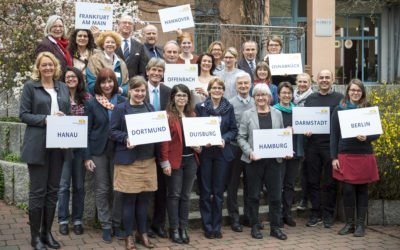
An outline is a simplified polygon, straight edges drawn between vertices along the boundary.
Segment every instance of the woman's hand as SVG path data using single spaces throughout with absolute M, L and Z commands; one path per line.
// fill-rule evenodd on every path
M 208 96 L 208 92 L 202 88 L 200 87 L 196 87 L 195 89 L 196 93 L 200 94 L 206 97 Z
M 223 138 L 222 140 L 222 144 L 220 145 L 218 145 L 218 147 L 223 148 L 225 147 L 225 142 Z
M 56 116 L 64 116 L 65 115 L 62 111 L 58 111 L 53 114 Z
M 255 152 L 251 152 L 249 156 L 250 160 L 252 161 L 256 161 L 260 159 L 259 157 L 255 157 L 257 156 L 253 153 Z
M 170 166 L 163 168 L 163 173 L 168 176 L 171 176 L 171 172 L 172 172 L 171 166 Z
M 210 148 L 212 145 L 213 144 L 209 143 L 205 145 L 206 148 Z
M 94 171 L 96 167 L 96 166 L 92 160 L 85 160 L 84 162 L 85 168 L 89 171 L 94 172 Z
M 183 32 L 179 27 L 177 30 L 176 28 L 176 32 L 177 36 L 178 37 L 182 36 Z
M 92 26 L 91 25 L 90 30 L 92 33 L 95 39 L 96 38 L 99 36 L 101 31 L 100 30 L 97 26 Z
M 366 141 L 367 137 L 368 136 L 362 135 L 357 135 L 356 138 L 360 141 Z
M 194 147 L 190 147 L 197 153 L 200 154 L 201 152 L 201 147 L 199 146 L 192 146 Z
M 312 136 L 312 132 L 306 132 L 303 134 L 307 137 L 311 137 Z
M 127 138 L 126 146 L 128 149 L 132 149 L 136 146 L 130 142 L 129 138 Z
M 332 166 L 334 170 L 339 171 L 340 171 L 340 165 L 338 159 L 334 159 L 332 162 Z

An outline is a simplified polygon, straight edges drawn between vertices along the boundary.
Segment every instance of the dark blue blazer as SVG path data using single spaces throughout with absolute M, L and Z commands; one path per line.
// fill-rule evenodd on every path
M 124 164 L 122 165 L 132 164 L 136 159 L 137 151 L 135 146 L 133 149 L 128 149 L 126 146 L 126 140 L 128 137 L 125 115 L 130 114 L 135 114 L 127 99 L 124 103 L 120 103 L 115 107 L 111 117 L 111 122 L 109 130 L 109 139 L 115 142 L 114 161 L 115 164 Z M 144 101 L 144 103 L 147 108 L 148 112 L 154 112 L 154 107 L 150 104 Z M 154 155 L 158 160 L 159 152 L 159 145 L 157 142 L 156 145 Z
M 221 116 L 221 121 L 220 125 L 221 135 L 225 142 L 225 146 L 222 150 L 223 155 L 226 161 L 230 161 L 234 159 L 235 156 L 234 156 L 232 148 L 230 142 L 235 140 L 238 130 L 234 112 L 234 108 L 231 104 L 229 109 L 225 114 Z M 197 117 L 208 117 L 211 115 L 207 113 L 206 107 L 205 109 L 204 104 L 205 103 L 198 103 L 195 108 L 195 111 L 197 115 Z M 203 150 L 207 150 L 207 148 L 203 148 Z
M 86 106 L 85 113 L 88 117 L 88 146 L 85 153 L 84 160 L 90 159 L 92 155 L 98 156 L 103 154 L 107 148 L 108 140 L 109 122 L 109 118 L 107 109 L 100 104 L 94 96 L 88 101 Z M 121 103 L 125 101 L 125 98 L 119 95 L 118 96 L 117 103 Z

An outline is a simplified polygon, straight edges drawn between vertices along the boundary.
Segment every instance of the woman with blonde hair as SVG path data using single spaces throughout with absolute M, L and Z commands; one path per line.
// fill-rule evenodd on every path
M 224 67 L 223 56 L 225 53 L 225 49 L 224 44 L 220 41 L 215 41 L 211 43 L 208 48 L 207 53 L 213 55 L 215 62 L 215 69 L 213 73 L 215 74 L 216 73 L 224 70 Z
M 24 85 L 21 98 L 19 116 L 22 122 L 27 125 L 24 137 L 21 156 L 21 160 L 27 163 L 30 181 L 29 190 L 29 220 L 31 235 L 31 244 L 33 248 L 39 250 L 46 249 L 46 245 L 51 248 L 57 249 L 62 246 L 53 238 L 51 231 L 57 203 L 57 195 L 59 188 L 63 164 L 67 151 L 66 149 L 58 148 L 46 148 L 46 140 L 47 116 L 61 116 L 68 115 L 70 111 L 69 91 L 66 85 L 58 80 L 61 74 L 60 63 L 52 53 L 48 52 L 42 52 L 38 54 L 35 62 L 32 75 L 32 80 L 28 80 Z

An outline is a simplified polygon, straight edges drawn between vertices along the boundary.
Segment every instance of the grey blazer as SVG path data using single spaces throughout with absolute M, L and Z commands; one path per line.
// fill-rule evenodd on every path
M 252 108 L 252 109 L 245 111 L 242 116 L 240 124 L 239 131 L 237 138 L 238 143 L 243 153 L 241 157 L 241 160 L 247 163 L 252 163 L 249 157 L 253 150 L 253 129 L 260 129 L 258 115 L 256 108 Z M 280 111 L 270 106 L 272 123 L 272 128 L 275 129 L 284 128 L 282 115 Z M 277 162 L 280 163 L 282 162 L 282 158 L 276 158 Z
M 22 148 L 21 159 L 28 164 L 37 164 L 42 165 L 46 163 L 46 120 L 47 115 L 50 115 L 51 109 L 51 97 L 44 89 L 40 81 L 35 81 L 29 80 L 24 85 L 21 97 L 19 116 L 22 122 L 27 124 Z M 69 91 L 67 87 L 64 83 L 55 80 L 54 84 L 54 88 L 57 93 L 57 99 L 60 111 L 67 115 L 70 114 L 70 110 Z

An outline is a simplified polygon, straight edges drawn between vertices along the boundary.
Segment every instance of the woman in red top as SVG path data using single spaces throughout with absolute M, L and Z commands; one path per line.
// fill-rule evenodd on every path
M 190 147 L 186 146 L 182 122 L 182 117 L 194 117 L 195 114 L 190 103 L 191 98 L 189 89 L 186 85 L 178 84 L 172 88 L 169 102 L 167 109 L 171 137 L 171 141 L 166 141 L 161 144 L 161 166 L 165 175 L 167 175 L 167 207 L 170 229 L 169 231 L 171 240 L 176 243 L 183 243 L 188 244 L 190 240 L 187 234 L 188 220 L 190 201 L 190 195 L 197 171 L 197 164 L 195 154 L 200 152 L 200 147 Z

